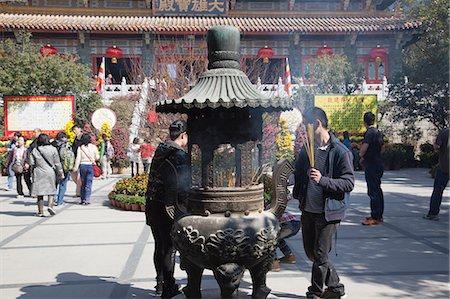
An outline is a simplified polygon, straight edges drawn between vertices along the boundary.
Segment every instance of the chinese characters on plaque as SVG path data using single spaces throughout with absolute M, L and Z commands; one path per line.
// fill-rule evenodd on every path
M 75 100 L 74 96 L 57 96 L 45 95 L 43 96 L 4 96 L 5 114 L 5 133 L 8 137 L 16 131 L 20 131 L 28 137 L 35 128 L 39 128 L 49 135 L 65 129 L 66 124 L 73 119 Z
M 154 0 L 154 6 L 155 13 L 159 15 L 163 15 L 167 14 L 172 15 L 178 14 L 185 15 L 225 15 L 227 10 L 227 0 Z
M 365 132 L 365 129 L 363 121 L 363 117 L 364 113 L 370 111 L 377 115 L 377 95 L 353 95 L 349 96 L 339 95 L 317 95 L 314 99 L 315 106 L 322 108 L 326 113 L 329 121 L 328 128 L 339 132 L 347 131 L 356 134 Z

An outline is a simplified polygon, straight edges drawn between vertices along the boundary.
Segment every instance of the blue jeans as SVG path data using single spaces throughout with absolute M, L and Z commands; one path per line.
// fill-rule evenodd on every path
M 367 183 L 368 195 L 370 199 L 371 213 L 371 217 L 379 220 L 383 217 L 384 209 L 384 197 L 383 192 L 381 188 L 381 179 L 383 175 L 384 171 L 383 164 L 381 163 L 367 163 L 365 166 L 365 178 Z
M 9 189 L 13 189 L 13 183 L 15 175 L 14 171 L 12 169 L 12 163 L 10 163 L 8 167 L 8 171 L 7 186 Z
M 300 221 L 296 220 L 292 220 L 290 221 L 281 223 L 281 227 L 280 234 L 278 238 L 278 248 L 280 249 L 284 256 L 288 256 L 292 254 L 292 252 L 290 248 L 287 244 L 285 240 L 286 239 L 293 236 L 297 234 L 300 229 L 301 223 Z
M 438 215 L 440 211 L 440 206 L 442 201 L 443 191 L 444 191 L 449 180 L 449 175 L 448 173 L 444 173 L 439 169 L 438 169 L 435 177 L 434 184 L 433 192 L 431 196 L 430 202 L 430 206 L 429 210 L 428 215 Z
M 57 189 L 55 195 L 55 200 L 57 205 L 62 205 L 64 202 L 64 198 L 67 188 L 67 183 L 70 177 L 68 171 L 65 175 L 64 179 L 58 184 Z
M 81 189 L 80 193 L 81 201 L 84 202 L 89 203 L 91 195 L 93 178 L 94 176 L 94 169 L 92 164 L 81 164 L 79 169 L 81 180 Z

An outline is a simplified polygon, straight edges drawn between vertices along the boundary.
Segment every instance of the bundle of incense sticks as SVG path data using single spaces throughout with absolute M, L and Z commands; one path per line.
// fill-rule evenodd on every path
M 306 127 L 306 132 L 305 147 L 307 155 L 308 156 L 311 168 L 314 168 L 314 132 L 313 125 L 311 124 L 307 124 Z

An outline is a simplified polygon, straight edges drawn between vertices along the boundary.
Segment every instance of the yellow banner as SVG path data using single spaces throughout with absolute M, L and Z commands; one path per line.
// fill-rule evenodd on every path
M 351 95 L 347 96 L 341 95 L 317 95 L 315 98 L 315 106 L 321 108 L 326 112 L 328 119 L 328 128 L 338 132 L 348 131 L 350 133 L 364 133 L 366 130 L 364 126 L 363 119 L 363 114 L 369 111 L 377 115 L 377 95 Z

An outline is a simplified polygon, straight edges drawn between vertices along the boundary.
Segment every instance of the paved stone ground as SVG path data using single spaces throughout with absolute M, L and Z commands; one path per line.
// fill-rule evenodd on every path
M 143 213 L 121 211 L 109 207 L 106 195 L 120 177 L 116 176 L 109 180 L 95 180 L 91 206 L 79 206 L 76 199 L 70 196 L 74 194 L 74 184 L 70 182 L 68 190 L 67 205 L 57 208 L 57 215 L 53 217 L 39 218 L 33 216 L 36 210 L 35 199 L 31 198 L 16 199 L 14 191 L 0 191 L 0 298 L 150 298 L 154 297 L 155 273 L 152 261 L 154 243 Z M 342 281 L 346 285 L 347 298 L 449 298 L 449 194 L 447 190 L 442 207 L 441 220 L 437 222 L 420 218 L 427 210 L 433 182 L 424 168 L 385 172 L 382 188 L 385 192 L 385 224 L 373 227 L 365 227 L 359 224 L 370 212 L 363 172 L 358 172 L 356 186 L 351 198 L 352 204 L 348 218 L 342 223 L 338 232 L 337 257 L 333 248 L 331 255 Z M 267 282 L 272 291 L 270 298 L 303 298 L 309 284 L 311 263 L 307 261 L 301 243 L 299 234 L 287 240 L 297 255 L 297 265 L 283 265 L 280 272 L 269 272 Z M 203 298 L 219 298 L 219 290 L 211 271 L 205 271 L 202 284 Z M 251 291 L 251 281 L 247 271 L 240 289 L 240 298 L 247 298 Z M 183 286 L 186 282 L 185 273 L 177 266 L 176 277 Z M 298 213 L 296 202 L 292 201 L 288 210 Z M 0 186 L 5 186 L 6 178 L 0 176 Z

